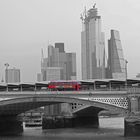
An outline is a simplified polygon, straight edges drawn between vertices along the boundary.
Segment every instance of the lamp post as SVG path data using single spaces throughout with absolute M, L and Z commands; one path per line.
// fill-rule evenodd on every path
M 127 88 L 127 80 L 128 76 L 127 71 L 127 66 L 128 62 L 129 61 L 125 60 L 125 75 L 126 73 L 125 78 L 126 78 L 125 85 L 126 90 Z
M 8 69 L 9 65 L 10 64 L 6 63 L 4 64 L 6 68 L 5 71 L 5 82 L 8 83 Z

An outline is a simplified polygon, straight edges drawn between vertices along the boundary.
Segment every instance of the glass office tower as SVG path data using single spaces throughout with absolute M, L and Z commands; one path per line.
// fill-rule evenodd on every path
M 108 78 L 112 78 L 119 79 L 126 78 L 126 66 L 124 57 L 123 52 L 123 51 L 120 38 L 119 32 L 115 30 L 111 30 L 111 37 L 109 41 L 108 39 Z
M 101 32 L 101 18 L 102 17 L 98 16 L 97 9 L 94 4 L 93 8 L 92 8 L 87 11 L 85 10 L 83 14 L 81 14 L 82 24 L 81 41 L 81 45 L 82 67 L 82 79 L 100 79 L 105 78 L 105 48 L 104 33 Z

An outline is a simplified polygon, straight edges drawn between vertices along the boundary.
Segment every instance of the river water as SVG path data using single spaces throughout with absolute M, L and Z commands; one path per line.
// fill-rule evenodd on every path
M 98 129 L 88 128 L 74 128 L 68 129 L 70 128 L 64 129 L 56 129 L 42 130 L 41 127 L 29 128 L 25 128 L 23 134 L 20 136 L 0 136 L 0 140 L 139 140 L 140 138 L 140 137 L 136 137 L 126 138 L 123 136 L 124 132 L 124 118 L 100 118 L 99 123 L 100 121 L 100 126 Z

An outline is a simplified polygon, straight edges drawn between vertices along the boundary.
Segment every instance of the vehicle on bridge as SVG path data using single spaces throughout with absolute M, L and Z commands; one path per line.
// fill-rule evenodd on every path
M 73 91 L 88 90 L 105 91 L 119 91 L 126 90 L 128 91 L 133 89 L 136 90 L 140 90 L 140 79 L 136 78 L 138 79 L 102 79 L 97 79 L 79 80 L 67 80 L 49 81 L 43 81 L 35 83 L 0 83 L 0 92 L 26 92 L 30 91 L 35 92 L 42 91 L 46 92 L 47 91 Z
M 77 81 L 53 81 L 49 83 L 48 84 L 48 89 L 52 91 L 59 90 L 57 91 L 61 91 L 76 90 L 76 91 L 80 90 L 81 86 L 81 82 Z

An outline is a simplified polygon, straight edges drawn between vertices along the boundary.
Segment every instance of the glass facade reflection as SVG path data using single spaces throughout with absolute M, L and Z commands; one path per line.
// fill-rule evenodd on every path
M 81 54 L 82 58 L 82 79 L 98 79 L 105 78 L 105 48 L 104 37 L 104 33 L 101 32 L 101 18 L 97 13 L 97 7 L 96 9 L 94 4 L 93 8 L 92 8 L 87 11 L 85 9 L 85 11 L 81 16 L 83 27 L 81 34 L 81 46 L 82 50 Z
M 119 32 L 115 30 L 111 30 L 111 37 L 109 41 L 108 39 L 108 78 L 116 78 L 114 79 L 119 78 L 119 79 L 122 78 L 126 78 L 126 74 L 125 61 L 123 53 L 123 51 L 120 38 L 119 33 Z

